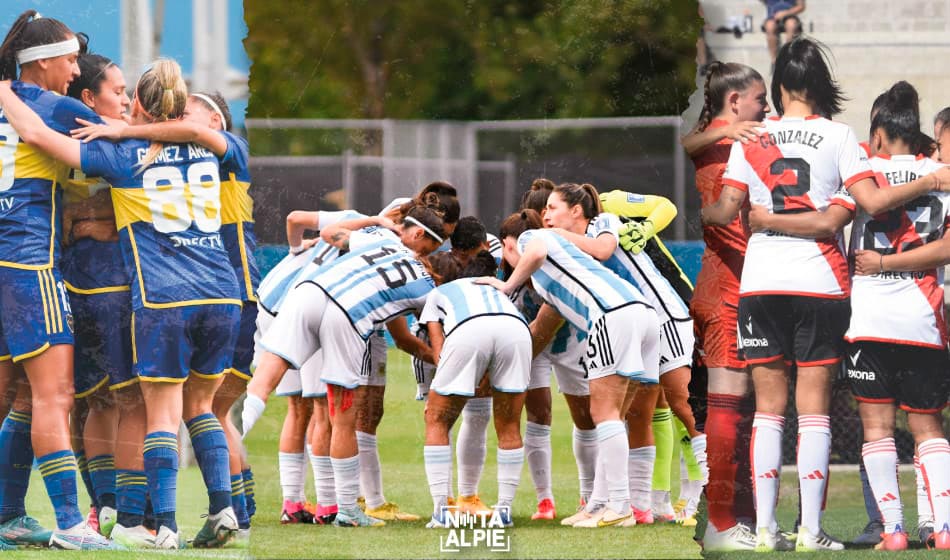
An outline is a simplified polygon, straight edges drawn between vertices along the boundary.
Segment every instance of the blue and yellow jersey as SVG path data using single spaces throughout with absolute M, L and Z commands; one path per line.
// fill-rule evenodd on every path
M 20 141 L 19 136 L 0 110 L 0 266 L 31 270 L 49 269 L 59 264 L 59 221 L 62 194 L 58 180 L 63 168 L 62 164 L 47 155 Z M 14 81 L 11 88 L 50 128 L 65 134 L 79 125 L 74 121 L 78 117 L 95 122 L 102 122 L 98 116 L 79 101 L 50 92 L 32 84 Z
M 100 176 L 110 184 L 125 267 L 130 272 L 133 309 L 174 307 L 210 304 L 241 304 L 240 292 L 221 237 L 220 229 L 222 224 L 220 170 L 218 158 L 207 149 L 191 144 L 165 144 L 151 163 L 142 166 L 151 148 L 147 140 L 129 139 L 116 144 L 100 140 L 82 144 L 81 153 L 82 171 L 91 176 Z
M 249 194 L 250 180 L 248 165 L 249 153 L 247 140 L 228 132 L 222 132 L 228 143 L 228 153 L 221 163 L 221 207 L 222 221 L 221 234 L 232 266 L 238 279 L 242 301 L 256 301 L 256 291 L 261 279 L 259 270 L 254 255 L 256 240 L 254 233 L 253 208 L 253 201 Z
M 80 238 L 70 245 L 64 247 L 60 267 L 67 288 L 70 292 L 88 294 L 124 291 L 129 291 L 129 277 L 123 264 L 122 251 L 119 242 L 103 242 L 88 238 Z M 108 191 L 110 185 L 101 178 L 87 176 L 80 170 L 66 168 L 62 179 L 64 208 L 92 197 L 102 191 Z

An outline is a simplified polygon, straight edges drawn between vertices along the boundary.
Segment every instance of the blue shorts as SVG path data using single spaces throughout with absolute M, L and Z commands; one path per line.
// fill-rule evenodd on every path
M 36 356 L 54 344 L 73 344 L 73 318 L 65 286 L 58 269 L 28 270 L 0 267 L 0 361 L 11 359 L 16 362 Z
M 251 365 L 254 355 L 256 323 L 258 312 L 257 301 L 244 301 L 241 313 L 239 332 L 231 365 L 231 373 L 247 381 L 251 379 L 252 374 Z
M 183 383 L 191 373 L 204 378 L 216 378 L 229 371 L 238 334 L 241 309 L 239 305 L 225 304 L 207 304 L 158 309 L 147 308 L 134 311 L 132 317 L 132 341 L 134 369 L 141 381 Z
M 131 338 L 131 296 L 129 291 L 122 291 L 91 294 L 83 294 L 70 291 L 69 296 L 75 319 L 74 385 L 76 399 L 87 396 L 106 384 L 113 390 L 138 380 L 132 373 Z

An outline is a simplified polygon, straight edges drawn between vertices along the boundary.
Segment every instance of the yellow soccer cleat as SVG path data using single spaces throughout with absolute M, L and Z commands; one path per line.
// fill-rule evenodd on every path
M 456 506 L 459 512 L 463 512 L 475 515 L 482 515 L 489 516 L 493 514 L 493 509 L 484 504 L 478 495 L 474 494 L 469 496 L 459 496 Z
M 399 507 L 394 503 L 390 502 L 386 502 L 375 508 L 368 508 L 364 511 L 368 516 L 385 521 L 419 521 L 421 517 L 411 513 L 400 511 Z

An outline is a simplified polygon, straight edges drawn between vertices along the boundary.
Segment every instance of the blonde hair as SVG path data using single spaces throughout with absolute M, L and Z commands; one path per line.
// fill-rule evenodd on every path
M 153 62 L 145 72 L 141 75 L 135 88 L 135 97 L 140 106 L 153 121 L 165 121 L 178 119 L 183 115 L 188 97 L 187 87 L 183 78 L 181 69 L 178 63 L 172 59 L 160 58 Z M 153 142 L 150 147 L 148 152 L 140 164 L 142 169 L 152 163 L 162 148 L 162 144 Z

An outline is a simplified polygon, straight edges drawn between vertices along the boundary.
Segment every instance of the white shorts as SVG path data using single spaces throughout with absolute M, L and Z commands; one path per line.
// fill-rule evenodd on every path
M 695 339 L 692 320 L 680 321 L 668 320 L 661 326 L 660 331 L 659 376 L 682 367 L 690 367 L 692 363 L 692 355 L 695 343 Z
M 323 365 L 320 378 L 323 382 L 353 389 L 360 385 L 365 362 L 369 359 L 368 344 L 355 330 L 346 314 L 328 298 L 321 288 L 311 283 L 305 283 L 296 287 L 287 297 L 280 312 L 261 341 L 261 346 L 266 350 L 282 357 L 297 369 L 319 350 L 323 350 Z
M 364 371 L 361 380 L 361 385 L 378 386 L 386 386 L 386 371 L 388 344 L 382 330 L 373 332 L 369 340 L 370 360 L 368 366 L 368 371 Z
M 483 376 L 487 371 L 492 389 L 503 392 L 522 393 L 527 389 L 531 365 L 531 338 L 529 330 L 523 322 L 515 318 L 506 316 L 484 316 L 471 319 L 455 328 L 446 339 L 441 351 L 438 367 L 430 389 L 442 395 L 473 396 Z
M 261 353 L 266 351 L 261 345 L 261 341 L 263 337 L 269 329 L 276 317 L 262 306 L 259 306 L 259 310 L 256 321 L 255 344 L 252 368 L 256 368 L 260 358 Z M 292 396 L 300 396 L 302 393 L 301 379 L 299 370 L 295 369 L 288 369 L 280 381 L 274 392 L 279 396 L 287 397 Z
M 596 379 L 615 374 L 645 383 L 657 383 L 659 379 L 659 339 L 660 335 L 659 322 L 654 310 L 643 305 L 629 305 L 607 313 L 595 321 L 588 335 L 586 352 L 584 362 L 589 379 Z
M 552 363 L 550 352 L 550 345 L 544 350 L 532 359 L 529 380 L 527 390 L 542 388 L 547 388 L 551 386 Z
M 576 332 L 572 327 L 570 338 L 567 342 L 567 349 L 563 352 L 549 354 L 558 385 L 559 391 L 564 394 L 575 396 L 586 396 L 590 394 L 587 376 L 583 363 L 583 357 L 586 350 L 586 340 L 577 341 L 575 334 Z

